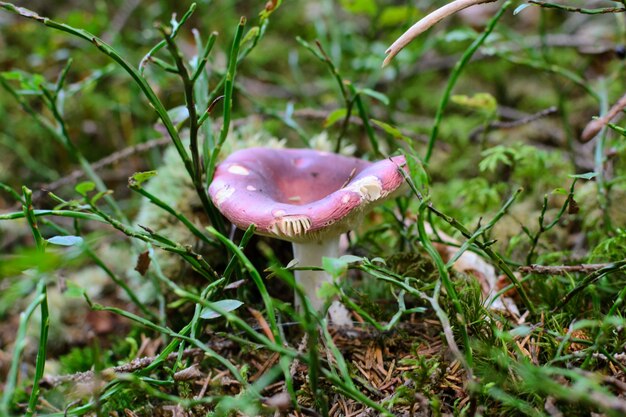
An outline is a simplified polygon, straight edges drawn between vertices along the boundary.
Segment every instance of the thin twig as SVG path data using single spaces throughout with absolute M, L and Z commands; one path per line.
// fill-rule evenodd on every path
M 526 266 L 522 266 L 518 268 L 518 271 L 522 273 L 535 274 L 558 275 L 566 275 L 572 273 L 584 273 L 586 274 L 594 272 L 610 265 L 609 263 L 601 263 L 599 264 L 590 264 L 568 265 L 547 266 L 534 264 Z
M 607 265 L 588 274 L 577 286 L 561 299 L 558 305 L 551 312 L 555 312 L 561 309 L 578 293 L 605 276 L 616 272 L 626 270 L 626 259 L 625 259 Z
M 41 388 L 52 389 L 64 383 L 70 382 L 74 384 L 91 382 L 96 376 L 95 371 L 88 371 L 71 374 L 58 376 L 47 376 L 41 380 L 40 384 Z M 103 370 L 99 374 L 110 375 L 124 373 L 131 373 L 145 368 L 152 364 L 159 356 L 136 358 L 128 363 Z M 183 353 L 183 358 L 187 358 L 205 354 L 198 348 L 188 348 Z M 177 360 L 179 354 L 176 352 L 168 355 L 167 360 L 172 361 Z M 218 343 L 233 343 L 226 340 Z M 214 345 L 218 344 L 213 342 Z
M 622 7 L 612 7 L 593 9 L 583 8 L 564 5 L 535 0 L 529 0 L 528 2 L 544 8 L 548 8 L 557 9 L 569 12 L 573 12 L 585 14 L 589 14 L 593 15 L 598 14 L 621 13 L 626 12 L 626 8 Z
M 554 106 L 549 107 L 538 112 L 515 120 L 507 121 L 495 121 L 490 123 L 486 126 L 480 126 L 470 133 L 470 139 L 473 140 L 485 130 L 491 131 L 497 129 L 510 129 L 531 123 L 542 118 L 555 114 L 559 110 Z
M 622 115 L 622 111 L 626 108 L 626 93 L 612 106 L 606 114 L 601 117 L 595 119 L 588 123 L 581 135 L 581 142 L 587 142 L 592 139 L 610 122 L 618 116 Z
M 390 62 L 405 46 L 422 33 L 442 20 L 447 17 L 469 7 L 476 5 L 494 2 L 498 0 L 455 0 L 429 14 L 416 23 L 395 41 L 385 52 L 387 55 L 383 62 L 383 67 L 387 66 Z
M 97 171 L 114 164 L 119 161 L 125 160 L 134 155 L 143 153 L 155 148 L 167 146 L 171 143 L 171 139 L 167 137 L 152 140 L 136 145 L 128 147 L 113 153 L 91 164 L 92 170 Z M 41 188 L 47 191 L 53 191 L 62 187 L 73 183 L 84 176 L 85 172 L 82 170 L 74 170 L 69 174 L 53 182 L 41 186 Z M 44 194 L 40 191 L 34 194 L 34 199 L 42 198 L 40 197 Z

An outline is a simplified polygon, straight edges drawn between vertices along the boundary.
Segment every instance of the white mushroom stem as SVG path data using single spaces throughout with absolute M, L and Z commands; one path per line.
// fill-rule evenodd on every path
M 335 258 L 339 256 L 339 236 L 335 236 L 321 241 L 315 241 L 304 243 L 299 243 L 293 242 L 293 246 L 294 258 L 298 260 L 298 267 L 322 267 L 322 261 L 323 257 Z M 296 283 L 302 288 L 305 295 L 309 298 L 312 308 L 319 312 L 323 307 L 325 301 L 318 296 L 318 291 L 324 283 L 332 283 L 333 279 L 326 271 L 304 270 L 296 270 L 295 275 Z M 328 313 L 332 322 L 337 325 L 348 326 L 352 326 L 350 315 L 346 308 L 339 302 L 335 300 L 331 305 Z M 300 298 L 296 296 L 295 303 L 297 311 L 302 311 L 302 307 Z

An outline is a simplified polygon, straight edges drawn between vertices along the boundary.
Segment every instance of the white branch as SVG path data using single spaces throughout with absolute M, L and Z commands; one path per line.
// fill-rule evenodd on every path
M 419 35 L 445 18 L 462 10 L 475 5 L 493 2 L 498 0 L 456 0 L 432 12 L 417 22 L 395 41 L 386 51 L 387 56 L 383 63 L 383 67 L 387 66 L 392 59 L 409 43 Z

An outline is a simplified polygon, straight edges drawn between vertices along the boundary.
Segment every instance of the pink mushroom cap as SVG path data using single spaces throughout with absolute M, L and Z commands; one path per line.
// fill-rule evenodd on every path
M 299 149 L 250 148 L 233 153 L 218 166 L 209 189 L 210 196 L 214 204 L 227 219 L 240 228 L 245 229 L 255 223 L 257 233 L 293 242 L 305 242 L 347 232 L 357 225 L 368 208 L 396 194 L 404 183 L 404 178 L 398 167 L 407 170 L 404 157 L 400 156 L 376 162 L 372 162 L 322 151 Z

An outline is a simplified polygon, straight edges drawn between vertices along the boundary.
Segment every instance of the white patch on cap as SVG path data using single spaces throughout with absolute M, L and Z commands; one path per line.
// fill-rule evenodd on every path
M 359 194 L 362 199 L 369 201 L 374 201 L 382 197 L 382 184 L 380 180 L 375 176 L 367 176 L 357 180 L 349 183 L 344 189 L 345 190 L 354 192 Z
M 281 217 L 285 215 L 287 213 L 283 210 L 277 210 L 272 213 L 274 217 Z
M 226 186 L 218 191 L 215 196 L 215 202 L 218 207 L 231 196 L 235 192 L 235 188 L 229 187 L 231 186 Z
M 350 200 L 350 196 L 349 194 L 345 194 L 342 198 L 341 200 L 343 204 L 347 204 Z
M 249 191 L 256 191 L 256 187 L 252 186 L 253 185 L 249 185 L 245 188 Z
M 232 165 L 228 168 L 228 172 L 232 174 L 245 176 L 249 175 L 249 170 L 246 168 L 240 165 Z

